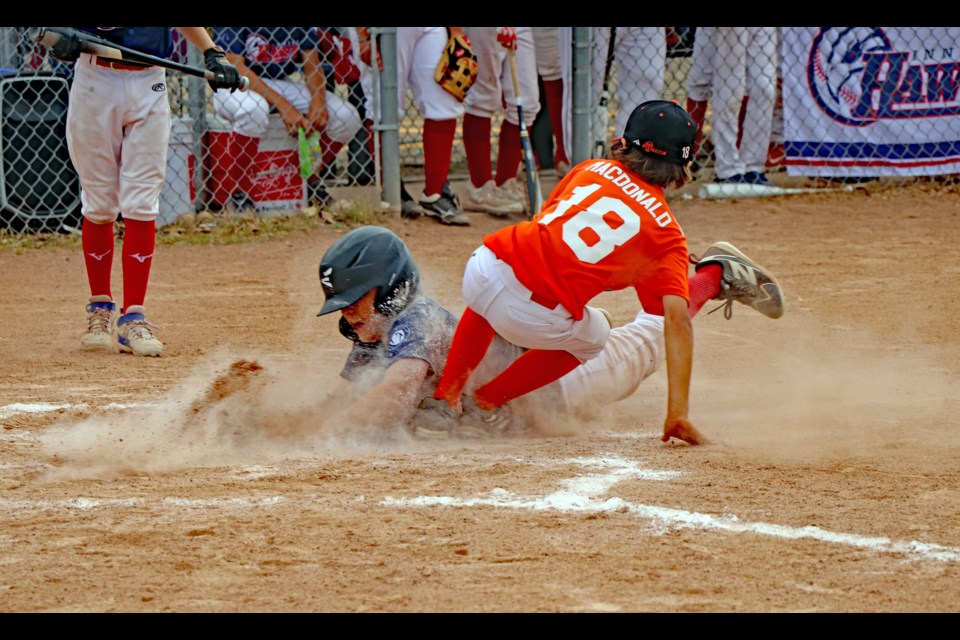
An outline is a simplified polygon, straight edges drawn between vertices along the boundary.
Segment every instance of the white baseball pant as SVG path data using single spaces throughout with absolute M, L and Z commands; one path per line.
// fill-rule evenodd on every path
M 83 53 L 75 64 L 66 120 L 66 137 L 69 154 L 81 182 L 81 213 L 92 222 L 102 224 L 116 221 L 121 211 L 126 219 L 151 221 L 159 214 L 159 196 L 164 184 L 171 127 L 170 109 L 164 67 L 153 67 L 141 70 L 119 70 L 97 66 L 93 55 Z
M 497 40 L 498 27 L 464 27 L 464 32 L 470 41 L 478 60 L 478 77 L 467 94 L 464 104 L 466 113 L 479 117 L 490 118 L 504 110 L 504 119 L 514 125 L 519 125 L 516 100 L 508 52 Z M 515 56 L 525 124 L 530 129 L 540 109 L 534 41 L 531 27 L 516 27 L 518 46 Z
M 398 116 L 402 122 L 407 102 L 407 89 L 411 92 L 413 101 L 423 118 L 433 120 L 447 120 L 460 118 L 464 112 L 464 105 L 452 95 L 442 88 L 434 79 L 434 73 L 449 38 L 445 27 L 396 27 L 397 55 Z
M 532 292 L 516 279 L 512 268 L 482 244 L 471 256 L 466 265 L 462 288 L 465 302 L 471 309 L 485 318 L 499 335 L 513 344 L 530 349 L 566 350 L 583 362 L 595 357 L 603 350 L 610 333 L 610 327 L 604 315 L 597 309 L 586 306 L 582 320 L 575 320 L 561 304 L 551 309 L 531 300 Z
M 214 111 L 217 115 L 231 122 L 233 131 L 246 137 L 260 138 L 265 135 L 269 123 L 270 105 L 264 97 L 253 91 L 237 91 L 232 93 L 224 88 L 215 92 L 213 96 Z M 350 142 L 361 128 L 362 124 L 357 110 L 345 100 L 330 91 L 326 91 L 326 101 L 329 118 L 324 133 L 334 141 L 346 144 Z M 300 82 L 286 79 L 281 80 L 264 78 L 264 82 L 272 89 L 279 93 L 301 113 L 308 113 L 311 101 L 311 95 L 306 85 Z
M 713 113 L 711 138 L 715 148 L 715 171 L 718 178 L 725 178 L 753 171 L 762 172 L 765 168 L 773 121 L 773 114 L 776 91 L 778 32 L 776 27 L 715 27 L 712 34 L 714 50 L 713 71 Z M 741 105 L 744 95 L 749 96 L 743 124 L 743 133 L 739 149 L 737 143 Z

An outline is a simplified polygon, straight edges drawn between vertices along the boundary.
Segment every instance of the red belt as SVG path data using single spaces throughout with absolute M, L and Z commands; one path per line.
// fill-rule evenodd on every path
M 95 57 L 95 62 L 97 66 L 119 70 L 138 71 L 151 68 L 150 66 L 141 64 L 122 62 L 122 61 L 99 57 Z
M 559 303 L 548 299 L 541 296 L 535 293 L 531 293 L 530 300 L 548 309 L 552 310 L 559 306 Z

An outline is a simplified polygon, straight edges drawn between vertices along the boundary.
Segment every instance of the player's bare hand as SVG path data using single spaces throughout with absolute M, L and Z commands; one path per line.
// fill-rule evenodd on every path
M 300 128 L 309 129 L 309 124 L 301 113 L 290 103 L 284 100 L 276 105 L 278 114 L 281 118 L 288 133 L 292 136 L 297 136 Z
M 666 418 L 664 425 L 663 435 L 661 437 L 662 442 L 668 442 L 673 438 L 681 440 L 691 445 L 707 444 L 709 440 L 699 432 L 687 418 Z
M 500 45 L 509 50 L 517 50 L 518 46 L 516 27 L 498 27 L 497 40 Z
M 321 132 L 325 131 L 329 121 L 329 112 L 326 105 L 325 96 L 323 97 L 315 97 L 311 102 L 307 117 L 313 131 Z

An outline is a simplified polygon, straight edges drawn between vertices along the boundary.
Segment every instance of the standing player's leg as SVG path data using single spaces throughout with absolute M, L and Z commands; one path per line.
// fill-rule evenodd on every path
M 566 153 L 562 114 L 563 106 L 563 72 L 561 58 L 561 27 L 533 27 L 537 72 L 542 80 L 544 92 L 544 101 L 549 112 L 554 142 L 554 161 L 555 173 L 558 178 L 562 177 L 570 170 L 570 162 Z
M 496 185 L 524 212 L 528 213 L 530 199 L 527 195 L 525 186 L 517 176 L 521 166 L 522 153 L 519 117 L 517 107 L 518 99 L 514 91 L 509 59 L 504 49 L 500 68 L 501 73 L 500 77 L 506 109 L 499 139 L 496 178 Z M 533 34 L 530 27 L 517 27 L 518 47 L 515 56 L 520 94 L 519 98 L 523 108 L 524 123 L 527 131 L 531 130 L 534 122 L 541 108 L 539 95 Z
M 90 294 L 86 308 L 87 328 L 81 338 L 81 345 L 86 349 L 116 349 L 113 335 L 116 307 L 111 290 L 111 277 L 115 245 L 114 226 L 120 211 L 118 198 L 119 162 L 121 149 L 122 111 L 99 96 L 122 94 L 123 81 L 120 75 L 109 70 L 95 66 L 90 55 L 84 54 L 77 60 L 70 93 L 66 122 L 66 139 L 70 158 L 77 171 L 81 187 L 82 218 L 81 242 Z
M 119 200 L 125 228 L 122 250 L 123 282 L 124 295 L 122 313 L 117 322 L 117 337 L 121 351 L 141 356 L 160 356 L 163 351 L 163 345 L 152 332 L 156 327 L 147 320 L 144 306 L 154 254 L 160 193 L 164 185 L 170 129 L 170 108 L 167 93 L 147 90 L 161 83 L 165 78 L 163 68 L 132 72 L 136 75 L 136 83 L 127 82 L 126 102 L 137 105 L 126 121 L 121 153 L 123 164 L 120 171 Z
M 496 217 L 505 217 L 511 214 L 522 214 L 523 206 L 501 193 L 494 180 L 492 166 L 492 116 L 502 110 L 505 88 L 499 70 L 503 70 L 506 59 L 506 51 L 497 40 L 497 27 L 464 27 L 464 32 L 473 46 L 477 59 L 479 72 L 464 101 L 465 112 L 462 125 L 463 139 L 469 174 L 469 182 L 463 209 L 486 212 Z M 502 138 L 498 148 L 498 154 L 503 153 L 503 143 Z
M 663 95 L 666 60 L 666 35 L 664 27 L 618 27 L 615 48 L 617 83 L 617 99 L 619 107 L 615 120 L 615 134 L 620 135 L 625 129 L 627 120 L 634 107 L 646 101 L 660 99 Z
M 463 104 L 441 87 L 434 79 L 434 73 L 448 39 L 445 27 L 423 27 L 413 47 L 409 73 L 409 85 L 416 105 L 424 119 L 423 130 L 423 145 L 425 184 L 419 203 L 427 214 L 443 224 L 461 226 L 470 226 L 470 219 L 459 209 L 459 201 L 449 188 L 447 183 L 454 139 L 458 120 L 464 113 Z

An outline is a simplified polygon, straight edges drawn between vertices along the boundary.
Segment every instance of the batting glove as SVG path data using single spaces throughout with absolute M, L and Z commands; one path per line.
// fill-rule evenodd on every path
M 497 41 L 505 48 L 509 50 L 517 50 L 518 44 L 516 29 L 515 27 L 499 27 L 497 34 Z
M 215 46 L 204 50 L 204 56 L 205 66 L 207 70 L 212 71 L 216 76 L 212 79 L 208 79 L 209 86 L 215 91 L 219 89 L 229 89 L 231 93 L 242 87 L 243 79 L 236 67 L 231 64 L 227 61 L 225 52 L 220 46 Z
M 49 52 L 52 57 L 66 63 L 73 63 L 78 59 L 81 52 L 81 41 L 76 35 L 60 35 L 59 40 L 50 48 Z

